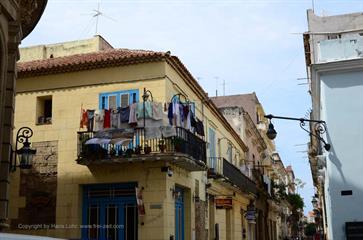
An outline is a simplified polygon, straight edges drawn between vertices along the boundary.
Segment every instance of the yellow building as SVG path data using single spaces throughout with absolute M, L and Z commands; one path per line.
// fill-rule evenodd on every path
M 11 189 L 10 214 L 12 231 L 33 234 L 76 239 L 206 239 L 243 239 L 247 239 L 245 214 L 250 201 L 256 197 L 256 186 L 239 169 L 239 165 L 248 149 L 240 138 L 180 60 L 168 52 L 156 52 L 139 50 L 115 49 L 100 37 L 90 40 L 35 47 L 36 53 L 29 48 L 23 52 L 22 62 L 18 64 L 18 76 L 15 119 L 16 130 L 25 125 L 33 129 L 32 147 L 37 149 L 32 169 L 14 172 L 11 176 Z M 80 127 L 81 116 L 93 119 L 94 127 L 83 122 Z M 129 114 L 126 121 L 122 122 L 125 112 Z M 113 120 L 117 112 L 119 121 Z

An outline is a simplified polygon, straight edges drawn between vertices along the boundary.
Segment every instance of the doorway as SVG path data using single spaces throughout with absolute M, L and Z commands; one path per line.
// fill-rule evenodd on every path
M 185 218 L 184 209 L 184 191 L 182 188 L 176 187 L 175 190 L 176 194 L 175 201 L 175 240 L 184 240 L 184 222 Z
M 138 240 L 138 215 L 136 202 L 135 189 L 136 184 L 103 184 L 101 185 L 88 185 L 84 187 L 83 205 L 82 224 L 82 239 L 87 240 Z

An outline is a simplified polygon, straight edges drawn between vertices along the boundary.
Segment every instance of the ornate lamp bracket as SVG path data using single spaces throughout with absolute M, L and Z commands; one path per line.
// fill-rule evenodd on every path
M 325 121 L 319 120 L 314 120 L 302 118 L 295 118 L 289 117 L 275 116 L 270 114 L 263 116 L 268 119 L 269 119 L 269 128 L 266 134 L 270 139 L 274 139 L 276 137 L 277 133 L 271 121 L 273 118 L 280 119 L 298 121 L 300 122 L 300 128 L 304 130 L 305 132 L 309 133 L 310 136 L 313 136 L 323 143 L 325 150 L 329 151 L 331 147 L 331 145 L 327 143 L 321 135 L 325 133 L 327 128 L 326 123 Z M 311 132 L 307 126 L 306 127 L 306 122 L 313 123 L 312 130 Z

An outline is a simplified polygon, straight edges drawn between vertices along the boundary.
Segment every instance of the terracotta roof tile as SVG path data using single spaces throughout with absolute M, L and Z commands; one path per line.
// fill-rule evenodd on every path
M 62 57 L 31 61 L 27 62 L 22 62 L 17 64 L 18 75 L 22 77 L 55 73 L 85 70 L 110 66 L 115 66 L 131 64 L 154 61 L 158 61 L 171 54 L 168 52 L 159 52 L 143 50 L 117 49 L 110 49 L 112 50 L 107 50 L 90 53 L 73 55 Z

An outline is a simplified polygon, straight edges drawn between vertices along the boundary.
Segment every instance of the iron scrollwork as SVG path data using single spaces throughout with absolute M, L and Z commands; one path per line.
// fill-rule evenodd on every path
M 326 124 L 324 121 L 320 121 L 312 122 L 313 125 L 312 130 L 313 131 L 309 131 L 306 127 L 306 121 L 302 120 L 300 120 L 300 128 L 302 129 L 310 135 L 315 137 L 316 138 L 324 144 L 324 148 L 328 151 L 329 151 L 331 147 L 321 136 L 322 134 L 326 133 Z
M 269 127 L 266 133 L 267 137 L 272 140 L 276 137 L 277 133 L 271 120 L 274 118 L 276 119 L 280 119 L 298 121 L 300 122 L 300 128 L 302 129 L 310 135 L 313 136 L 323 143 L 324 145 L 325 150 L 329 151 L 331 147 L 331 145 L 326 142 L 321 135 L 325 133 L 327 129 L 326 122 L 321 120 L 315 120 L 303 118 L 296 118 L 279 116 L 275 116 L 271 114 L 263 116 L 268 119 L 269 119 Z M 313 124 L 310 131 L 306 125 L 306 122 Z

